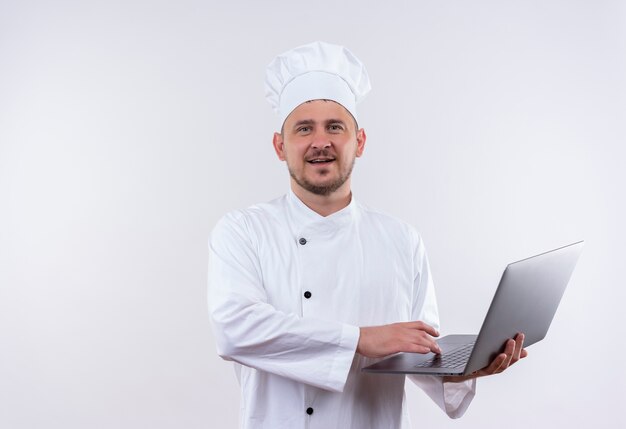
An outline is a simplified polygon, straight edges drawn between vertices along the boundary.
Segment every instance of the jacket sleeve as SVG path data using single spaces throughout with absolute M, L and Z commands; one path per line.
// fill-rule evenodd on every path
M 344 387 L 355 353 L 359 337 L 359 327 L 281 312 L 268 303 L 257 253 L 246 227 L 242 212 L 234 212 L 223 217 L 212 231 L 209 241 L 209 306 L 210 318 L 216 340 L 218 353 L 222 358 L 331 391 L 342 391 Z
M 431 375 L 409 375 L 408 377 L 418 386 L 451 418 L 460 418 L 466 411 L 475 395 L 476 389 L 476 379 L 458 383 L 444 382 L 442 377 Z M 414 270 L 415 274 L 413 295 L 414 299 L 412 311 L 413 320 L 422 320 L 439 330 L 439 318 L 434 286 L 425 247 L 420 237 L 415 231 L 412 235 L 416 241 L 414 255 Z

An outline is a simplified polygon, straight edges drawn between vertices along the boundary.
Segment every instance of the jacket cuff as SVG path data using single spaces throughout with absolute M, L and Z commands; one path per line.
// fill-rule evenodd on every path
M 341 337 L 338 344 L 337 351 L 331 365 L 329 376 L 330 383 L 328 387 L 331 391 L 339 392 L 343 391 L 354 359 L 360 335 L 360 328 L 355 326 L 344 324 L 342 327 Z
M 456 419 L 462 417 L 468 408 L 476 393 L 476 379 L 456 383 L 454 382 L 443 382 L 443 377 L 431 375 L 409 375 L 409 378 L 417 385 L 451 418 Z
M 462 417 L 467 410 L 476 393 L 476 378 L 461 382 L 442 382 L 444 391 L 445 413 L 451 418 L 456 419 Z

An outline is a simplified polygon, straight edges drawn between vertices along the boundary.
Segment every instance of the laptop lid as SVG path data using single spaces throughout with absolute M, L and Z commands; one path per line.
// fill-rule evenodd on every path
M 485 367 L 501 352 L 506 341 L 522 331 L 525 335 L 524 347 L 532 345 L 545 337 L 581 253 L 584 241 L 581 241 L 509 264 L 505 269 L 476 341 L 474 348 L 464 372 L 466 374 Z
M 364 368 L 364 372 L 397 373 L 421 373 L 437 375 L 452 374 L 469 374 L 488 365 L 503 349 L 505 342 L 521 331 L 525 334 L 524 347 L 532 345 L 545 337 L 582 250 L 584 240 L 509 264 L 505 269 L 478 336 L 470 335 L 449 335 L 437 341 L 444 350 L 444 356 L 468 342 L 476 340 L 465 366 L 449 368 L 420 367 L 424 361 L 433 360 L 434 354 L 401 353 Z

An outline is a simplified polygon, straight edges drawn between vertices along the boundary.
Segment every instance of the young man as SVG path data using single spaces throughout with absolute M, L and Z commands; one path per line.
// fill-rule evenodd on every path
M 412 226 L 361 204 L 353 198 L 349 184 L 355 159 L 365 152 L 366 132 L 357 125 L 356 103 L 370 90 L 369 79 L 361 62 L 344 47 L 317 42 L 294 49 L 276 58 L 268 67 L 266 83 L 268 99 L 280 116 L 281 132 L 274 134 L 273 145 L 279 159 L 286 162 L 291 178 L 288 194 L 275 200 L 226 214 L 217 224 L 210 237 L 209 304 L 219 355 L 235 362 L 242 393 L 241 422 L 242 428 L 332 428 L 385 429 L 410 427 L 404 396 L 404 375 L 364 374 L 359 369 L 396 352 L 440 353 L 436 340 L 439 322 L 435 294 L 424 244 Z M 486 368 L 466 377 L 409 376 L 451 417 L 461 417 L 475 395 L 475 378 L 500 372 L 526 355 L 521 334 Z

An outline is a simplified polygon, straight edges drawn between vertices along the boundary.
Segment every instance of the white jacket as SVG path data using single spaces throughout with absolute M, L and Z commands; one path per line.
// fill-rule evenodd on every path
M 410 428 L 404 393 L 405 376 L 360 373 L 361 368 L 376 361 L 355 353 L 359 337 L 359 327 L 380 325 L 404 321 L 421 320 L 437 328 L 439 324 L 436 300 L 425 248 L 419 235 L 411 226 L 390 216 L 363 206 L 353 198 L 347 207 L 325 218 L 311 210 L 290 190 L 287 195 L 269 202 L 226 214 L 215 227 L 209 239 L 209 308 L 219 356 L 235 362 L 242 393 L 241 428 L 296 429 L 369 429 Z M 475 381 L 445 384 L 436 376 L 410 376 L 450 417 L 461 417 L 475 394 Z

